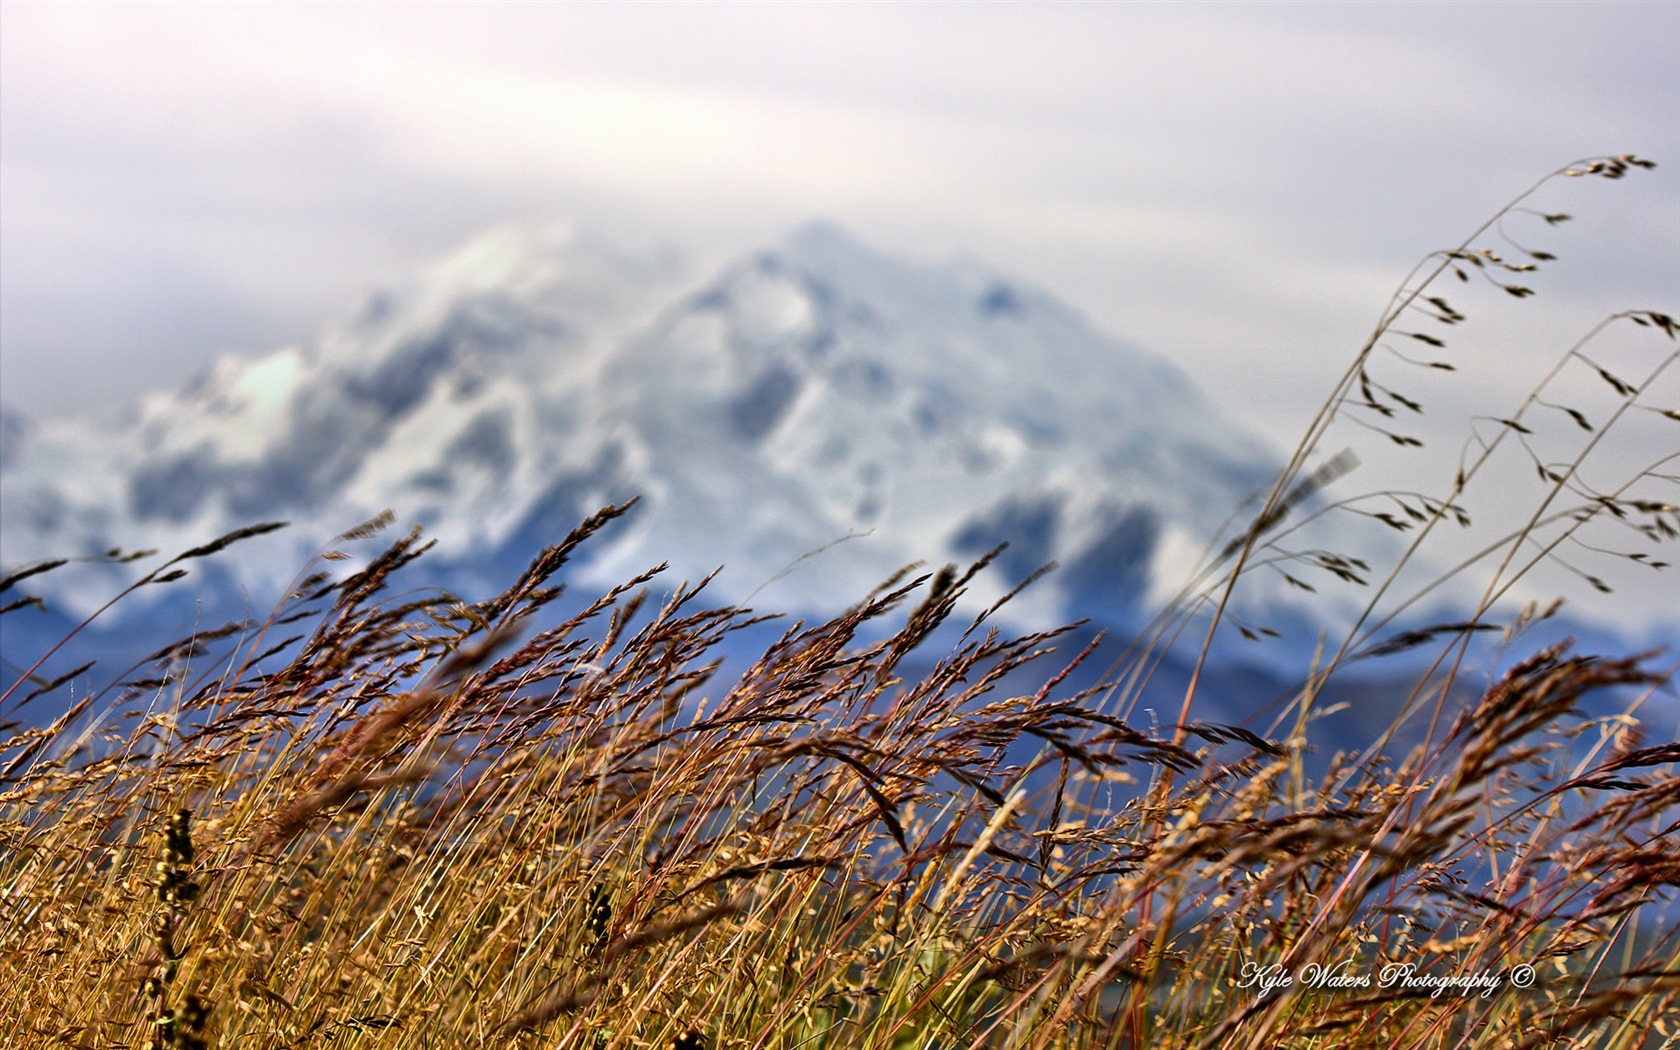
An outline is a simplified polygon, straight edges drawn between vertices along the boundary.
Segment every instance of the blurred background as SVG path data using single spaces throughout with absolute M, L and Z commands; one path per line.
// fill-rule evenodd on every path
M 1546 188 L 1531 205 L 1580 217 L 1552 228 L 1527 215 L 1508 227 L 1517 242 L 1561 257 L 1531 279 L 1531 301 L 1474 288 L 1452 378 L 1431 388 L 1428 415 L 1407 424 L 1452 460 L 1470 415 L 1503 414 L 1586 330 L 1618 309 L 1673 310 L 1680 279 L 1680 6 L 1654 3 L 1256 4 L 75 4 L 5 1 L 0 34 L 0 388 L 8 435 L 51 431 L 8 500 L 13 538 L 30 499 L 32 539 L 8 539 L 7 565 L 46 555 L 60 518 L 83 525 L 103 499 L 65 427 L 119 416 L 142 392 L 183 390 L 224 354 L 247 361 L 313 339 L 326 323 L 490 229 L 539 229 L 559 218 L 631 243 L 674 245 L 701 279 L 814 220 L 831 220 L 876 251 L 926 267 L 977 259 L 1069 305 L 1098 329 L 1178 367 L 1205 393 L 1242 455 L 1287 452 L 1414 262 L 1459 240 L 1542 175 L 1579 157 L 1636 152 L 1663 165 L 1616 183 L 1572 179 Z M 1636 573 L 1604 614 L 1645 632 L 1669 602 L 1662 580 Z M 1668 423 L 1639 420 L 1625 462 L 1661 467 L 1678 449 Z M 1373 484 L 1406 484 L 1412 466 L 1378 437 L 1362 457 Z M 193 459 L 149 464 L 155 478 L 191 478 Z M 810 534 L 805 550 L 846 531 L 838 518 Z M 1029 522 L 1002 503 L 991 525 Z M 1649 348 L 1631 348 L 1627 368 L 1651 360 Z M 118 426 L 100 441 L 139 444 Z M 113 458 L 108 476 L 138 469 Z
M 448 251 L 487 227 L 566 214 L 723 260 L 814 217 L 830 217 L 880 248 L 929 259 L 969 251 L 1053 290 L 1107 329 L 1178 362 L 1215 398 L 1284 448 L 1415 259 L 1455 241 L 1539 175 L 1583 155 L 1635 152 L 1670 165 L 1570 203 L 1585 219 L 1550 240 L 1565 266 L 1491 353 L 1517 368 L 1542 354 L 1606 310 L 1657 304 L 1680 285 L 1679 7 L 1653 3 L 1263 4 L 61 4 L 6 1 L 0 44 L 0 377 L 7 405 L 36 415 L 110 406 L 139 389 L 179 386 L 222 351 L 266 351 L 303 338 L 381 276 Z M 1467 382 L 1502 383 L 1503 368 Z

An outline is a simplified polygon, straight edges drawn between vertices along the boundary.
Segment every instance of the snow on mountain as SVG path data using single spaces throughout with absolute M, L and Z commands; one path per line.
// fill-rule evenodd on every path
M 631 475 L 648 480 L 657 512 L 614 556 L 622 570 L 692 543 L 726 566 L 751 565 L 761 581 L 823 543 L 855 536 L 799 568 L 806 587 L 840 595 L 860 593 L 893 567 L 918 559 L 969 560 L 1005 539 L 1011 543 L 992 586 L 1004 590 L 1050 559 L 1064 566 L 1048 588 L 1080 609 L 1128 606 L 1143 597 L 1155 572 L 1164 536 L 1192 536 L 1198 546 L 1229 511 L 1270 478 L 1274 468 L 1251 441 L 1220 419 L 1176 369 L 1099 333 L 1052 297 L 975 264 L 934 268 L 883 258 L 831 226 L 815 225 L 733 267 L 665 314 L 610 363 L 605 386 L 616 394 L 608 419 L 635 452 Z
M 378 290 L 308 343 L 255 359 L 223 358 L 185 391 L 152 393 L 117 418 L 29 421 L 25 454 L 8 454 L 0 482 L 0 539 L 7 565 L 122 546 L 177 550 L 257 519 L 286 518 L 298 524 L 258 560 L 243 560 L 238 571 L 256 594 L 275 592 L 332 534 L 389 506 L 426 525 L 458 557 L 497 540 L 528 507 L 530 494 L 570 471 L 588 454 L 566 438 L 589 422 L 596 376 L 617 343 L 653 314 L 684 278 L 680 262 L 670 250 L 612 246 L 567 226 L 489 233 L 429 270 Z
M 676 576 L 696 579 L 721 564 L 720 592 L 740 599 L 795 564 L 770 604 L 819 611 L 849 604 L 905 562 L 967 561 L 1004 539 L 1012 545 L 982 590 L 1000 594 L 1047 560 L 1062 564 L 1019 612 L 1119 619 L 1157 588 L 1175 585 L 1225 516 L 1272 479 L 1274 463 L 1256 440 L 1224 421 L 1173 366 L 1100 333 L 1051 296 L 972 261 L 938 267 L 889 258 L 820 223 L 698 282 L 670 249 L 619 246 L 568 226 L 496 231 L 432 268 L 377 292 L 310 342 L 255 359 L 224 358 L 188 390 L 147 395 L 129 414 L 102 420 L 28 420 L 9 409 L 0 422 L 0 544 L 6 565 L 121 546 L 179 550 L 255 520 L 292 519 L 286 540 L 230 562 L 233 583 L 271 599 L 327 538 L 388 506 L 440 539 L 439 560 L 495 584 L 605 501 L 642 496 L 637 512 L 581 568 L 603 583 L 668 559 Z M 83 608 L 109 591 L 56 596 Z

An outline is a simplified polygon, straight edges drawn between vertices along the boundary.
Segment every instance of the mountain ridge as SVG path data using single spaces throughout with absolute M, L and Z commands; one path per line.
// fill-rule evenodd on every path
M 1005 539 L 1015 543 L 983 598 L 999 595 L 1044 561 L 1061 560 L 1073 581 L 1025 613 L 1053 619 L 1107 601 L 1117 612 L 1140 605 L 1181 558 L 1275 472 L 1259 443 L 1221 418 L 1176 368 L 1101 333 L 1051 295 L 974 260 L 941 266 L 896 259 L 862 245 L 832 222 L 815 222 L 698 280 L 670 248 L 620 245 L 571 224 L 490 231 L 431 267 L 375 291 L 308 342 L 253 358 L 223 358 L 184 391 L 147 394 L 133 411 L 91 432 L 5 414 L 5 560 L 10 564 L 125 545 L 179 549 L 259 518 L 290 517 L 315 523 L 264 566 L 234 571 L 251 591 L 275 590 L 335 531 L 391 505 L 438 537 L 445 562 L 500 574 L 601 504 L 642 496 L 638 515 L 582 571 L 602 581 L 664 559 L 694 579 L 723 564 L 722 590 L 740 598 L 816 549 L 838 545 L 801 565 L 809 580 L 780 598 L 859 594 L 905 561 L 971 558 Z

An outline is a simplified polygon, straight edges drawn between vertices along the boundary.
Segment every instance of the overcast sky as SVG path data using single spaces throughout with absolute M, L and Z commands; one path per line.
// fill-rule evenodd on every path
M 183 383 L 219 351 L 262 352 L 303 338 L 382 276 L 443 253 L 487 226 L 573 214 L 600 228 L 664 238 L 709 261 L 745 251 L 819 215 L 884 248 L 930 260 L 968 252 L 1062 295 L 1116 335 L 1180 362 L 1211 395 L 1285 446 L 1411 265 L 1428 250 L 1449 245 L 1539 175 L 1576 157 L 1633 150 L 1665 165 L 1619 184 L 1573 181 L 1542 201 L 1580 220 L 1533 239 L 1562 257 L 1521 315 L 1490 304 L 1480 354 L 1499 366 L 1459 388 L 1484 394 L 1562 348 L 1606 311 L 1637 305 L 1674 309 L 1680 271 L 1680 11 L 1677 3 L 1135 4 L 46 4 L 5 1 L 0 42 L 0 398 L 37 416 L 112 405 L 142 389 Z

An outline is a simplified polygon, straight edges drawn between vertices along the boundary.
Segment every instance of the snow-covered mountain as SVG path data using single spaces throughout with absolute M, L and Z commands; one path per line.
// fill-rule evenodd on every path
M 566 225 L 491 233 L 434 267 L 379 291 L 309 342 L 254 359 L 225 357 L 188 390 L 148 394 L 128 414 L 106 419 L 29 419 L 8 408 L 0 422 L 0 555 L 8 566 L 116 547 L 179 550 L 256 520 L 291 519 L 295 527 L 226 564 L 227 580 L 259 603 L 272 600 L 308 557 L 337 532 L 390 506 L 440 540 L 437 562 L 494 587 L 601 504 L 641 496 L 636 513 L 587 555 L 582 573 L 607 583 L 663 560 L 691 580 L 722 564 L 719 592 L 740 599 L 797 563 L 764 604 L 815 611 L 846 606 L 906 562 L 967 561 L 1004 539 L 1012 544 L 984 587 L 1000 594 L 1047 560 L 1062 565 L 1017 610 L 1028 616 L 1092 615 L 1119 623 L 1154 590 L 1175 587 L 1218 526 L 1276 473 L 1262 444 L 1220 417 L 1175 367 L 1100 332 L 1051 296 L 973 261 L 934 266 L 890 258 L 821 223 L 700 279 L 670 249 L 621 246 Z M 108 587 L 54 596 L 74 608 L 104 599 Z M 47 594 L 79 578 L 54 574 L 38 578 Z

